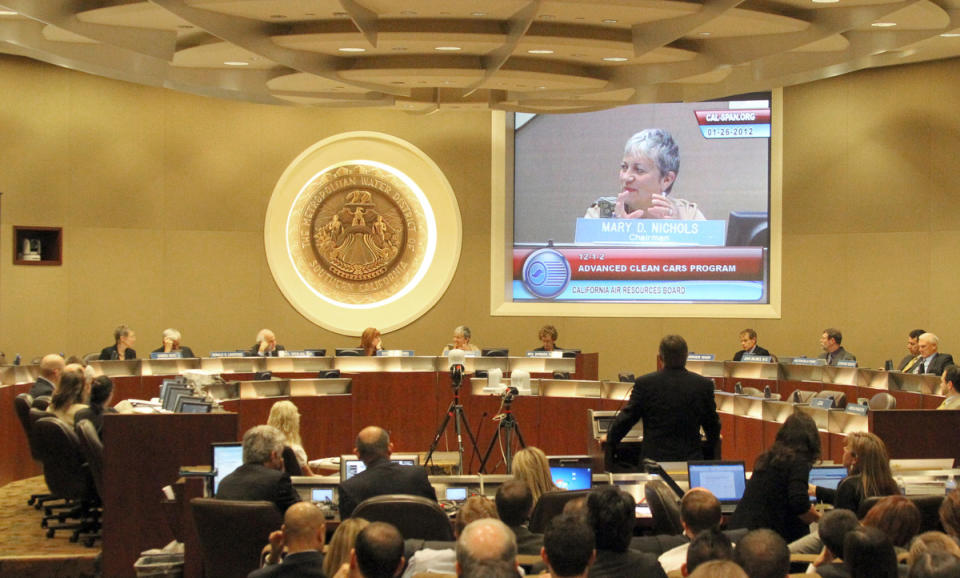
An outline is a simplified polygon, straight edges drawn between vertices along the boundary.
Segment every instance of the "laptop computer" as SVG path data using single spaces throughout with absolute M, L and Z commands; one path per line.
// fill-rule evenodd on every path
M 841 465 L 823 465 L 821 466 L 814 466 L 811 470 L 809 476 L 809 484 L 830 489 L 836 490 L 839 484 L 848 474 L 847 469 Z M 811 495 L 810 502 L 816 502 L 816 497 Z
M 687 466 L 688 472 L 689 488 L 702 487 L 712 492 L 721 503 L 721 513 L 728 514 L 733 512 L 743 495 L 746 483 L 745 470 L 745 465 L 743 461 L 690 461 Z
M 592 482 L 592 472 L 590 467 L 550 466 L 551 477 L 555 485 L 562 490 L 587 490 L 591 488 Z
M 242 442 L 226 442 L 224 443 L 215 443 L 211 444 L 211 463 L 214 470 L 212 493 L 215 496 L 221 480 L 231 473 L 237 468 L 243 464 Z

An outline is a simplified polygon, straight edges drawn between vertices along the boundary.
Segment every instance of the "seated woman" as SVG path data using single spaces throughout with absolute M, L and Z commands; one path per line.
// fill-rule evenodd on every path
M 84 419 L 90 420 L 93 424 L 98 434 L 102 439 L 103 413 L 117 413 L 114 409 L 108 406 L 112 398 L 113 388 L 113 383 L 111 379 L 104 374 L 95 378 L 92 382 L 90 388 L 88 408 L 77 411 L 74 420 L 78 423 Z
M 328 577 L 333 577 L 345 564 L 349 564 L 352 550 L 355 544 L 357 536 L 369 523 L 366 519 L 353 517 L 340 522 L 326 549 L 323 565 L 323 573 Z
M 273 404 L 270 411 L 267 425 L 274 427 L 283 433 L 286 439 L 286 444 L 294 452 L 303 475 L 314 475 L 309 466 L 307 455 L 303 447 L 300 432 L 300 416 L 297 406 L 289 400 L 282 400 Z
M 190 348 L 181 345 L 181 334 L 177 329 L 169 328 L 162 331 L 162 345 L 150 353 L 165 353 L 180 352 L 183 358 L 192 358 L 196 357 Z
M 563 350 L 556 343 L 558 336 L 558 331 L 553 325 L 545 325 L 538 331 L 538 338 L 541 340 L 542 346 L 533 350 L 534 351 L 556 351 Z
M 819 435 L 816 424 L 810 416 L 798 412 L 792 414 L 778 431 L 773 446 L 757 458 L 751 478 L 747 482 L 744 494 L 728 524 L 727 529 L 745 528 L 749 529 L 768 528 L 780 534 L 788 543 L 808 534 L 810 523 L 819 519 L 819 514 L 809 501 L 808 490 L 809 473 L 813 464 L 820 456 L 821 449 Z
M 136 340 L 136 336 L 133 330 L 125 325 L 120 325 L 114 330 L 115 345 L 103 348 L 99 356 L 99 360 L 128 360 L 137 358 L 136 352 L 132 347 Z
M 369 356 L 375 356 L 378 350 L 382 350 L 381 341 L 381 333 L 376 328 L 368 327 L 362 332 L 360 346 L 364 351 L 364 355 Z
M 446 355 L 450 350 L 455 349 L 466 351 L 480 351 L 480 348 L 470 342 L 471 338 L 471 331 L 469 327 L 461 325 L 454 329 L 453 339 L 453 343 L 446 346 L 443 350 L 442 355 Z
M 66 367 L 53 394 L 47 411 L 72 427 L 75 423 L 75 416 L 79 411 L 89 408 L 84 402 L 87 392 L 86 382 L 83 367 L 71 365 Z
M 869 510 L 862 520 L 862 525 L 876 528 L 884 532 L 898 552 L 906 552 L 912 539 L 918 534 L 922 524 L 922 515 L 918 507 L 908 498 L 899 494 L 883 497 Z
M 899 494 L 899 488 L 891 473 L 888 454 L 884 442 L 875 434 L 867 432 L 852 432 L 846 436 L 842 461 L 849 475 L 840 482 L 836 490 L 814 486 L 809 487 L 810 495 L 825 503 L 832 504 L 838 508 L 845 508 L 857 512 L 862 501 L 867 497 Z
M 659 219 L 704 220 L 704 216 L 695 203 L 669 196 L 679 171 L 679 149 L 671 134 L 664 129 L 650 128 L 634 134 L 626 143 L 620 170 L 621 192 L 615 197 L 601 197 L 588 208 L 584 218 Z
M 560 490 L 553 482 L 548 460 L 545 453 L 537 447 L 528 446 L 515 454 L 512 463 L 511 470 L 514 478 L 526 483 L 530 489 L 533 497 L 532 510 L 542 494 Z

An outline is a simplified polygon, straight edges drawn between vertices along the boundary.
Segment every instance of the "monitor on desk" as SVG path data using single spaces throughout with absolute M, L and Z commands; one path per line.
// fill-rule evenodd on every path
M 342 455 L 340 459 L 340 481 L 342 482 L 366 470 L 365 464 L 355 455 Z M 418 466 L 420 458 L 418 454 L 395 454 L 390 455 L 390 461 L 404 466 Z
M 827 465 L 823 466 L 814 466 L 810 471 L 808 483 L 815 486 L 836 490 L 839 484 L 848 474 L 846 467 L 839 465 Z M 816 496 L 811 496 L 811 501 L 816 502 Z
M 199 397 L 187 396 L 182 395 L 178 397 L 175 413 L 210 413 L 212 407 L 212 403 L 207 401 L 203 398 Z
M 334 492 L 333 488 L 311 488 L 311 501 L 315 503 L 326 503 L 324 502 L 332 503 L 334 500 Z
M 592 482 L 592 473 L 591 468 L 583 467 L 550 466 L 551 477 L 555 485 L 562 490 L 587 490 L 591 488 Z
M 483 357 L 509 357 L 509 352 L 508 348 L 492 347 L 487 348 L 482 348 L 480 355 Z
M 356 347 L 354 348 L 335 348 L 335 357 L 348 356 L 365 356 L 365 349 Z
M 181 396 L 192 396 L 194 392 L 191 387 L 183 385 L 168 385 L 164 390 L 163 397 L 161 401 L 163 409 L 169 411 L 175 411 L 178 399 Z
M 221 480 L 243 464 L 243 450 L 241 442 L 211 443 L 212 450 L 211 463 L 214 471 L 212 492 L 215 497 Z
M 717 497 L 721 504 L 721 508 L 725 510 L 724 506 L 735 506 L 743 496 L 746 482 L 745 473 L 745 466 L 743 461 L 689 461 L 688 466 L 689 488 L 702 487 L 707 489 Z

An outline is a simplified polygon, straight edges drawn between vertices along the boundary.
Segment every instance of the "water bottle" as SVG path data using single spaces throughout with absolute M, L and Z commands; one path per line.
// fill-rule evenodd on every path
M 18 352 L 15 357 L 13 365 L 14 364 L 15 366 L 19 366 L 21 362 L 21 356 Z

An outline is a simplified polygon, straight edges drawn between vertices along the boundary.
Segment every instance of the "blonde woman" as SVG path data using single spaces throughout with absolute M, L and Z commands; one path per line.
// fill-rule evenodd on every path
M 538 448 L 530 446 L 518 452 L 514 457 L 512 463 L 512 474 L 515 479 L 525 482 L 530 487 L 533 498 L 534 507 L 541 495 L 548 492 L 557 491 L 557 487 L 553 482 L 546 454 Z
M 267 425 L 274 427 L 282 432 L 286 439 L 286 445 L 292 449 L 300 466 L 303 475 L 314 475 L 310 469 L 306 453 L 303 447 L 300 432 L 300 414 L 296 405 L 287 400 L 275 402 L 271 408 Z
M 351 551 L 356 541 L 357 535 L 370 523 L 366 519 L 351 517 L 341 522 L 334 533 L 327 548 L 323 563 L 323 573 L 329 577 L 334 577 L 344 564 L 349 564 Z

